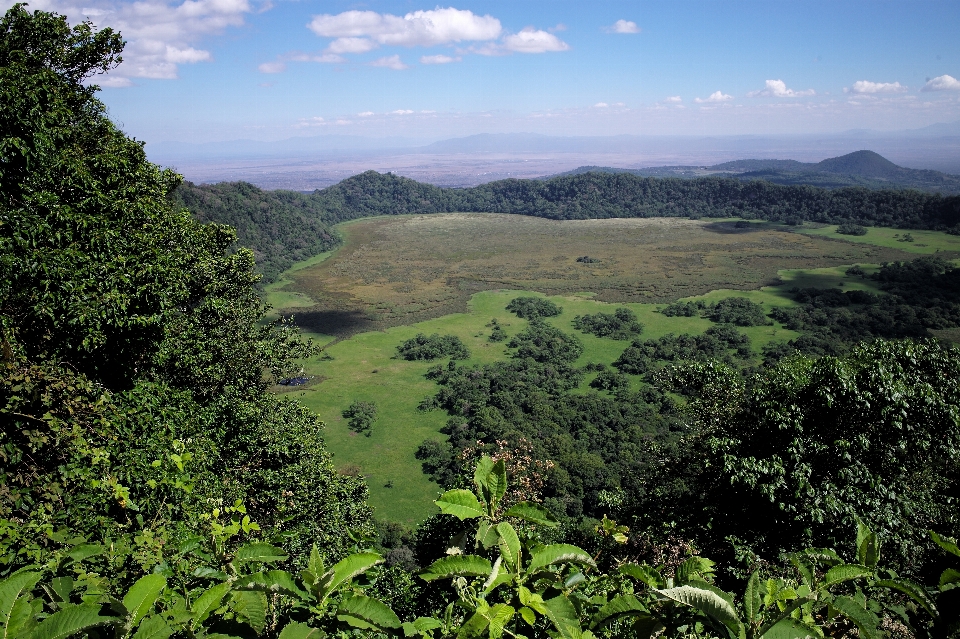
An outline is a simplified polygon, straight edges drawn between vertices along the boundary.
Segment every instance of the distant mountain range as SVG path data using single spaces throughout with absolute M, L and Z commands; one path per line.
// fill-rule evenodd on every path
M 591 172 L 612 173 L 625 173 L 647 177 L 659 177 L 694 178 L 711 176 L 730 177 L 745 180 L 763 180 L 780 184 L 797 185 L 808 185 L 829 188 L 860 186 L 871 188 L 911 188 L 931 192 L 950 194 L 960 193 L 960 176 L 931 170 L 922 170 L 900 167 L 877 153 L 866 149 L 815 163 L 806 163 L 793 160 L 759 159 L 737 160 L 709 166 L 664 166 L 633 169 L 593 166 L 584 166 L 548 177 L 575 175 Z

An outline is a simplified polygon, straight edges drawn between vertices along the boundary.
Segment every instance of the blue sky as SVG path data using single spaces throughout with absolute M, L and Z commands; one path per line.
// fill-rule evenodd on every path
M 485 132 L 534 132 L 557 135 L 830 133 L 855 128 L 894 130 L 960 120 L 960 1 L 682 1 L 647 2 L 542 0 L 470 1 L 439 5 L 411 0 L 333 1 L 190 0 L 127 2 L 112 0 L 37 0 L 31 7 L 61 11 L 76 21 L 87 15 L 97 25 L 118 27 L 129 40 L 125 63 L 104 80 L 102 98 L 125 130 L 148 143 L 173 140 L 198 142 L 245 138 L 269 140 L 308 135 L 402 136 L 428 140 Z

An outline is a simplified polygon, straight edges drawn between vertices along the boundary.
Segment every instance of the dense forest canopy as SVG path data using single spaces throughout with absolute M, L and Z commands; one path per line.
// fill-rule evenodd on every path
M 256 248 L 262 271 L 271 279 L 310 250 L 324 250 L 336 244 L 330 226 L 343 221 L 372 216 L 470 211 L 527 215 L 559 220 L 649 217 L 738 217 L 796 224 L 807 221 L 834 224 L 854 224 L 912 229 L 960 230 L 960 196 L 945 196 L 910 190 L 876 190 L 859 187 L 831 190 L 809 186 L 786 186 L 760 180 L 747 181 L 714 177 L 691 179 L 644 177 L 626 174 L 588 173 L 542 180 L 504 180 L 464 189 L 440 188 L 394 175 L 369 171 L 308 195 L 282 191 L 265 192 L 249 184 L 181 185 L 174 193 L 174 200 L 190 208 L 201 219 L 237 227 L 241 245 Z

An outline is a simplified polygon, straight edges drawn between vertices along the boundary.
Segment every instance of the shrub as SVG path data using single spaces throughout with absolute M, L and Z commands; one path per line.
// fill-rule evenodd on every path
M 369 437 L 371 433 L 373 423 L 376 421 L 378 409 L 375 402 L 354 401 L 349 407 L 342 412 L 342 416 L 349 419 L 348 425 L 350 429 L 358 433 L 363 433 Z
M 576 316 L 573 322 L 574 327 L 585 333 L 589 333 L 599 337 L 605 337 L 620 340 L 631 339 L 642 332 L 643 327 L 632 310 L 622 307 L 615 310 L 614 314 L 604 313 L 599 313 L 591 315 Z
M 562 308 L 550 301 L 542 298 L 534 297 L 519 297 L 514 299 L 506 306 L 506 310 L 513 312 L 519 317 L 528 320 L 546 317 L 556 316 L 561 314 Z
M 836 230 L 836 233 L 841 234 L 855 236 L 862 236 L 867 234 L 867 229 L 863 226 L 856 223 L 850 222 L 846 223 L 840 224 Z
M 421 333 L 403 343 L 397 347 L 398 353 L 402 358 L 409 361 L 422 360 L 431 360 L 443 357 L 448 357 L 452 360 L 468 359 L 470 355 L 469 350 L 457 336 L 433 334 L 429 337 Z

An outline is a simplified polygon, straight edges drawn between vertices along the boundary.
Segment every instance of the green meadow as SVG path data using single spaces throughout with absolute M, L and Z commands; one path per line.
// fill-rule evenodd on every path
M 420 443 L 429 438 L 441 439 L 447 415 L 441 411 L 421 412 L 416 409 L 422 399 L 437 392 L 438 386 L 423 376 L 437 362 L 411 362 L 396 358 L 397 345 L 419 333 L 456 335 L 470 348 L 471 358 L 460 363 L 467 365 L 490 363 L 510 356 L 504 342 L 493 343 L 488 340 L 491 319 L 496 319 L 510 337 L 525 328 L 527 322 L 504 310 L 508 302 L 521 294 L 547 297 L 563 308 L 562 314 L 546 321 L 565 331 L 577 334 L 584 344 L 584 352 L 577 364 L 614 362 L 629 343 L 576 332 L 571 323 L 576 315 L 609 312 L 622 305 L 633 310 L 644 327 L 642 339 L 672 334 L 705 332 L 713 323 L 703 318 L 667 317 L 658 312 L 664 303 L 609 303 L 596 300 L 592 291 L 548 296 L 533 291 L 500 289 L 477 292 L 468 297 L 467 312 L 448 314 L 412 324 L 359 333 L 339 340 L 329 335 L 305 333 L 326 346 L 321 356 L 304 362 L 304 373 L 312 378 L 306 386 L 277 390 L 296 397 L 326 422 L 325 438 L 340 472 L 364 475 L 370 488 L 370 503 L 379 518 L 415 525 L 436 511 L 432 501 L 440 489 L 423 474 L 415 453 Z M 780 269 L 772 285 L 750 290 L 720 289 L 682 299 L 713 301 L 732 296 L 743 296 L 766 307 L 795 305 L 790 290 L 805 287 L 877 290 L 872 280 L 845 274 L 851 263 L 827 267 Z M 800 229 L 800 233 L 820 235 L 841 242 L 865 243 L 916 253 L 959 250 L 960 238 L 936 232 L 913 231 L 914 242 L 897 242 L 902 230 L 870 228 L 866 237 L 837 236 L 832 226 L 818 229 Z M 275 307 L 273 315 L 294 313 L 316 304 L 310 296 L 289 286 L 295 274 L 320 264 L 337 254 L 331 251 L 294 265 L 281 280 L 264 288 L 266 301 Z M 355 400 L 376 402 L 379 416 L 368 436 L 351 432 L 341 413 Z M 740 328 L 750 339 L 756 355 L 768 342 L 793 340 L 797 334 L 777 325 Z M 588 392 L 593 373 L 586 376 L 578 392 Z M 859 264 L 868 274 L 878 268 L 877 264 Z M 361 220 L 340 226 L 349 238 L 349 227 Z

